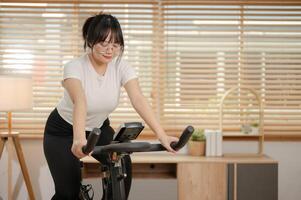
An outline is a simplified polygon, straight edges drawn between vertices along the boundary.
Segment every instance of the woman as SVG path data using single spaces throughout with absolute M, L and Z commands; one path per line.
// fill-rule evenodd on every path
M 88 46 L 88 51 L 82 56 L 71 61 L 64 66 L 64 74 L 62 82 L 64 89 L 64 96 L 50 115 L 45 126 L 44 147 L 44 151 L 55 186 L 55 194 L 52 199 L 73 199 L 78 199 L 81 177 L 79 159 L 85 156 L 82 151 L 82 147 L 87 143 L 86 138 L 90 131 L 95 127 L 100 127 L 102 131 L 102 136 L 96 145 L 104 145 L 110 143 L 113 137 L 114 131 L 110 126 L 108 116 L 117 107 L 120 93 L 120 88 L 124 87 L 129 97 L 134 108 L 154 132 L 161 143 L 170 152 L 175 152 L 170 146 L 171 142 L 178 141 L 178 138 L 168 136 L 164 131 L 156 119 L 139 86 L 138 80 L 133 69 L 122 59 L 122 55 L 124 48 L 124 43 L 122 31 L 119 23 L 117 19 L 111 15 L 101 13 L 87 19 L 82 28 L 85 51 Z M 131 176 L 129 176 L 125 181 L 127 196 L 129 192 Z M 126 169 L 130 171 L 131 165 L 131 160 L 127 159 Z

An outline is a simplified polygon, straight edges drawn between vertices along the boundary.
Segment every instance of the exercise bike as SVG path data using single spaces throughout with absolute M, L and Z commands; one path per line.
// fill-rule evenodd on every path
M 92 152 L 92 156 L 100 162 L 99 155 L 102 154 L 107 154 L 107 164 L 104 166 L 102 166 L 102 172 L 103 176 L 102 181 L 104 191 L 104 200 L 125 200 L 127 199 L 125 191 L 125 187 L 124 180 L 127 175 L 125 170 L 124 157 L 125 156 L 135 152 L 165 151 L 166 149 L 163 145 L 159 144 L 152 144 L 148 142 L 132 142 L 132 140 L 135 140 L 144 128 L 143 124 L 139 122 L 132 122 L 130 123 L 125 123 L 120 126 L 118 131 L 114 135 L 113 140 L 110 144 L 102 146 L 95 146 L 96 143 L 101 134 L 100 129 L 94 128 L 91 132 L 88 138 L 87 143 L 83 148 L 83 152 L 86 154 Z M 170 144 L 173 149 L 177 151 L 183 147 L 188 141 L 192 134 L 195 129 L 191 126 L 187 126 L 180 137 L 178 142 L 174 142 Z M 89 197 L 89 195 L 82 195 L 81 198 L 83 200 L 90 200 L 94 197 Z M 108 191 L 112 192 L 109 198 Z

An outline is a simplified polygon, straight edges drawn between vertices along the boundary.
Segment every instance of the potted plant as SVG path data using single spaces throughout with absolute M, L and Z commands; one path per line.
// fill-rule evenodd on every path
M 191 137 L 191 138 L 188 143 L 188 153 L 193 156 L 201 156 L 205 155 L 205 144 L 206 138 L 204 134 L 204 130 L 202 129 L 195 129 Z

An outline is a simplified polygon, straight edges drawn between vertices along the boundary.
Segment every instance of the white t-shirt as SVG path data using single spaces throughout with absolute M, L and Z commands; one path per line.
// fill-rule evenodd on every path
M 96 72 L 91 63 L 88 54 L 84 54 L 84 55 L 67 63 L 64 67 L 64 72 L 63 79 L 71 78 L 80 79 L 86 98 L 87 105 L 86 130 L 89 131 L 96 127 L 101 127 L 106 118 L 108 118 L 109 114 L 115 110 L 119 102 L 120 93 L 121 87 L 125 85 L 128 81 L 137 77 L 134 70 L 126 61 L 122 59 L 118 62 L 116 57 L 108 64 L 105 75 L 100 75 Z M 63 119 L 72 125 L 73 117 L 73 103 L 66 89 L 65 88 L 63 97 L 57 105 L 58 112 Z

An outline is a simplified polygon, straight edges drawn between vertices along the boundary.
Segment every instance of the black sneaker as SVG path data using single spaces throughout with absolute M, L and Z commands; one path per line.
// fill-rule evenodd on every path
M 81 185 L 80 188 L 80 192 L 79 196 L 80 200 L 93 200 L 94 194 L 94 192 L 91 184 L 86 184 L 88 185 Z

